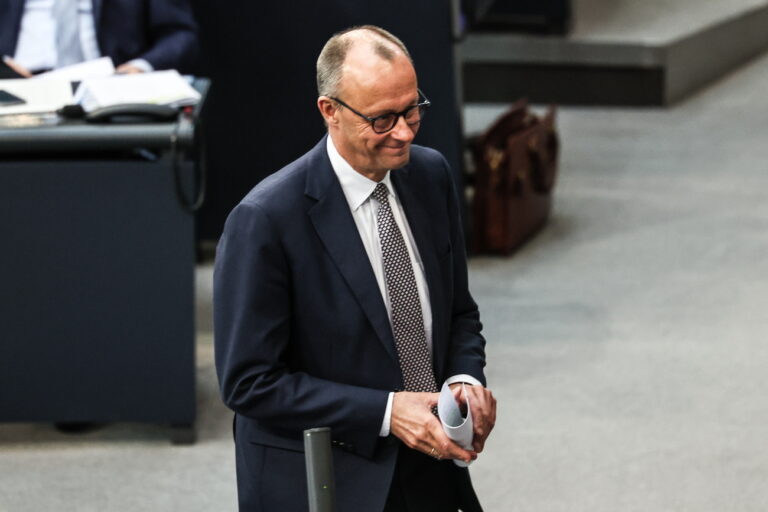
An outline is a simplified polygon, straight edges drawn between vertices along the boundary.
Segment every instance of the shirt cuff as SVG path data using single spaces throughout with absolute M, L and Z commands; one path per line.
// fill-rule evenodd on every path
M 147 73 L 154 71 L 154 67 L 150 63 L 144 59 L 134 59 L 125 63 L 136 67 Z
M 470 375 L 464 374 L 459 374 L 451 377 L 447 379 L 445 383 L 450 385 L 451 384 L 459 382 L 462 382 L 474 385 L 481 386 L 482 388 L 482 383 L 478 380 Z
M 379 435 L 381 437 L 386 437 L 390 434 L 391 419 L 391 415 L 394 392 L 390 392 L 389 394 L 387 403 Z
M 381 437 L 386 437 L 390 434 L 391 422 L 391 415 L 394 392 L 390 392 L 389 395 L 379 435 Z M 446 380 L 446 384 L 452 384 L 458 382 L 462 382 L 473 385 L 482 386 L 482 383 L 477 379 L 467 374 L 459 374 L 451 377 Z

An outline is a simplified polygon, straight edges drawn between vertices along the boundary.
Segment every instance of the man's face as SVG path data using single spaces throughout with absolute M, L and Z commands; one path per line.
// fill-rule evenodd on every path
M 356 51 L 352 48 L 345 62 L 345 70 L 338 97 L 352 108 L 369 117 L 374 117 L 387 113 L 400 112 L 419 102 L 416 75 L 412 65 L 406 56 L 398 53 L 392 61 L 385 60 L 364 49 Z M 333 141 L 340 153 L 355 170 L 373 179 L 381 179 L 387 170 L 400 168 L 409 162 L 410 146 L 419 128 L 419 124 L 409 125 L 401 116 L 393 129 L 383 134 L 376 133 L 370 123 L 345 107 L 340 106 L 335 114 L 337 123 L 330 126 Z

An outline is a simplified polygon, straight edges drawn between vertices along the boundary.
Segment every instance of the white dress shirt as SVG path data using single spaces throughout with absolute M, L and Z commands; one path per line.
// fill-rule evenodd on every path
M 338 153 L 329 134 L 327 138 L 327 152 L 334 171 L 340 183 L 370 262 L 386 307 L 391 324 L 391 307 L 385 281 L 383 260 L 378 232 L 377 217 L 379 203 L 371 195 L 378 182 L 369 179 L 353 169 L 349 163 Z M 431 356 L 432 353 L 432 313 L 423 264 L 410 228 L 395 190 L 391 182 L 389 170 L 381 182 L 388 188 L 389 200 L 394 219 L 403 236 L 414 272 L 422 313 L 427 344 Z M 394 392 L 390 392 L 379 436 L 386 437 L 390 433 L 391 411 Z M 447 383 L 460 382 L 481 385 L 474 377 L 467 375 L 456 375 L 448 379 Z
M 32 71 L 44 70 L 57 68 L 59 59 L 56 44 L 56 21 L 52 15 L 55 0 L 25 0 L 24 7 L 14 59 L 25 68 Z M 87 61 L 99 58 L 101 54 L 98 44 L 94 17 L 93 12 L 92 0 L 77 0 L 79 19 L 79 31 L 83 60 Z M 144 59 L 134 59 L 129 62 L 146 72 L 153 71 L 152 65 Z

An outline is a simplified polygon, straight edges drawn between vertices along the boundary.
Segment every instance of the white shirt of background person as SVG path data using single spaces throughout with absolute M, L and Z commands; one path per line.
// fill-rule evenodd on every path
M 55 69 L 59 60 L 56 44 L 56 21 L 53 15 L 54 0 L 26 0 L 21 22 L 14 60 L 23 67 L 34 72 L 42 70 Z M 72 0 L 77 2 L 81 48 L 84 60 L 88 61 L 102 57 L 98 44 L 91 0 Z M 135 59 L 127 63 L 145 72 L 153 71 L 153 66 L 144 59 Z

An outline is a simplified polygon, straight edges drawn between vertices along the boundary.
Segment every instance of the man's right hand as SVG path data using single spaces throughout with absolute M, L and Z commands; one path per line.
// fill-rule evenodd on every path
M 438 401 L 439 393 L 396 392 L 394 396 L 392 406 L 390 432 L 401 440 L 408 447 L 422 452 L 438 459 L 458 459 L 468 462 L 477 459 L 477 452 L 465 450 L 447 437 L 438 419 L 432 412 Z
M 3 60 L 6 65 L 15 72 L 24 78 L 28 78 L 32 77 L 32 73 L 20 64 L 13 59 L 9 57 L 3 57 Z

